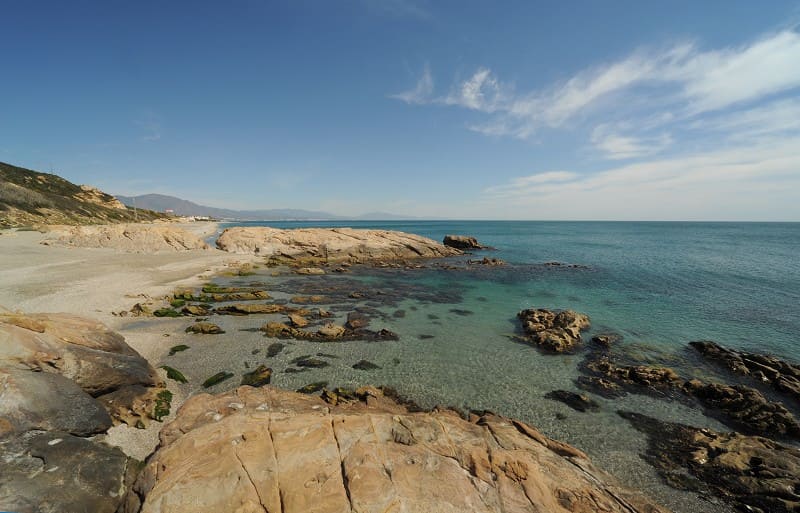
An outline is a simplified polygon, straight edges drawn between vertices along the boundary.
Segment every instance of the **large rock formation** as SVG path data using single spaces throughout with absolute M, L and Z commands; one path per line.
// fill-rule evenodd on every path
M 443 239 L 443 244 L 446 246 L 462 250 L 472 250 L 489 249 L 478 242 L 478 241 L 475 237 L 460 235 L 446 235 Z
M 161 447 L 147 463 L 126 502 L 125 513 L 188 512 L 345 512 L 535 512 L 664 512 L 662 508 L 612 482 L 611 478 L 595 469 L 580 450 L 548 438 L 526 424 L 490 414 L 465 420 L 451 411 L 412 413 L 371 387 L 355 393 L 361 400 L 340 400 L 335 407 L 316 397 L 270 388 L 243 387 L 225 394 L 194 396 L 183 405 L 176 419 L 161 431 Z
M 384 260 L 398 260 L 452 256 L 462 254 L 459 250 L 445 246 L 425 237 L 396 231 L 376 230 L 360 230 L 349 228 L 335 228 L 329 229 L 313 228 L 286 230 L 264 227 L 233 227 L 225 230 L 217 240 L 218 248 L 232 253 L 264 255 L 284 262 L 301 264 L 343 262 L 368 262 Z
M 153 418 L 157 419 L 168 411 L 169 392 L 163 389 L 155 370 L 118 335 L 97 322 L 65 314 L 37 314 L 1 313 L 0 318 L 0 508 L 21 513 L 75 511 L 114 513 L 119 507 L 135 473 L 136 464 L 120 450 L 83 437 L 104 433 L 115 421 L 141 425 Z
M 550 351 L 559 353 L 571 351 L 575 346 L 581 342 L 581 336 L 580 332 L 590 327 L 589 317 L 571 310 L 556 312 L 545 309 L 528 309 L 519 312 L 517 316 L 521 321 L 523 330 L 529 339 L 538 346 Z
M 646 457 L 672 486 L 680 488 L 710 493 L 725 499 L 739 511 L 754 513 L 783 513 L 800 511 L 800 452 L 797 448 L 785 446 L 765 438 L 734 433 L 719 433 L 709 429 L 702 429 L 663 421 L 632 412 L 618 412 L 637 429 L 648 435 L 649 445 Z
M 772 387 L 800 403 L 800 366 L 784 361 L 772 356 L 729 349 L 710 341 L 694 341 L 689 344 L 707 359 L 714 361 L 724 366 L 734 373 L 751 377 L 761 382 L 768 382 Z
M 167 224 L 148 225 L 144 224 L 119 224 L 115 225 L 71 226 L 61 226 L 51 227 L 49 236 L 41 244 L 74 247 L 97 248 L 111 248 L 123 251 L 148 253 L 160 251 L 181 251 L 197 249 L 209 249 L 208 245 L 199 237 L 186 229 Z

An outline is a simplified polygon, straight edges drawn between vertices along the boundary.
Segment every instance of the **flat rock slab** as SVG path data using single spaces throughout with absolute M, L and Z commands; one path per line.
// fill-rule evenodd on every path
M 629 513 L 666 511 L 648 500 L 613 483 L 613 479 L 594 468 L 583 453 L 570 446 L 547 438 L 523 423 L 490 414 L 467 421 L 452 412 L 411 413 L 374 388 L 355 392 L 362 400 L 342 401 L 333 406 L 316 397 L 267 387 L 256 389 L 247 386 L 218 396 L 200 394 L 186 401 L 175 420 L 161 432 L 161 448 L 148 462 L 134 486 L 136 500 L 128 501 L 126 513 L 247 511 L 316 512 L 501 512 L 510 513 L 536 511 L 586 513 L 598 511 Z

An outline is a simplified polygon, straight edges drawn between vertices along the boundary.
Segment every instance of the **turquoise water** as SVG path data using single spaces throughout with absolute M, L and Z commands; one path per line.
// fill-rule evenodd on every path
M 464 409 L 486 409 L 527 421 L 549 436 L 569 442 L 587 452 L 596 464 L 632 487 L 642 489 L 678 513 L 723 512 L 727 507 L 712 504 L 690 493 L 669 489 L 639 455 L 646 448 L 643 436 L 615 414 L 618 409 L 637 411 L 665 420 L 724 430 L 728 428 L 689 405 L 638 395 L 611 400 L 593 396 L 601 410 L 582 414 L 542 396 L 554 389 L 575 390 L 584 354 L 548 355 L 511 337 L 518 329 L 515 313 L 528 307 L 569 308 L 588 314 L 593 319 L 590 334 L 610 330 L 625 336 L 613 349 L 651 363 L 670 365 L 684 376 L 723 377 L 698 361 L 685 345 L 691 340 L 710 339 L 732 347 L 768 352 L 796 361 L 800 360 L 800 258 L 800 224 L 537 222 L 298 222 L 268 223 L 273 227 L 345 226 L 402 230 L 441 240 L 446 233 L 469 234 L 497 249 L 476 254 L 501 258 L 509 263 L 506 267 L 456 271 L 433 268 L 412 271 L 355 268 L 351 274 L 298 277 L 289 273 L 274 277 L 272 269 L 258 268 L 254 276 L 215 279 L 240 286 L 259 282 L 278 302 L 299 294 L 323 294 L 331 297 L 323 306 L 335 312 L 334 322 L 343 323 L 348 312 L 356 308 L 372 308 L 372 329 L 387 328 L 400 335 L 397 342 L 338 342 L 280 341 L 287 346 L 277 357 L 264 356 L 266 345 L 277 341 L 263 337 L 257 330 L 265 321 L 285 321 L 283 315 L 213 316 L 228 333 L 216 337 L 183 335 L 188 319 L 152 321 L 173 329 L 169 344 L 187 343 L 192 349 L 163 359 L 188 375 L 187 393 L 194 393 L 205 378 L 224 369 L 239 375 L 263 362 L 274 369 L 273 384 L 290 390 L 323 379 L 331 386 L 389 385 L 423 406 L 446 405 Z M 324 352 L 328 367 L 292 373 L 292 358 Z M 352 369 L 352 365 L 363 358 L 382 367 L 368 371 Z M 360 299 L 347 299 L 350 291 L 383 292 Z M 214 392 L 236 387 L 238 378 L 213 387 Z M 542 265 L 553 260 L 578 267 Z

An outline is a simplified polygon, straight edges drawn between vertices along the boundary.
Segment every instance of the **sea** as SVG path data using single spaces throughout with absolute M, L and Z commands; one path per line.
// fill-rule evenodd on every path
M 290 301 L 293 295 L 355 290 L 379 291 L 346 304 L 314 304 L 331 310 L 339 323 L 358 304 L 374 312 L 371 328 L 386 328 L 398 334 L 399 341 L 326 343 L 303 341 L 279 341 L 287 346 L 279 355 L 266 359 L 263 350 L 270 342 L 256 329 L 267 320 L 264 316 L 213 317 L 227 331 L 210 344 L 180 333 L 185 321 L 175 319 L 174 343 L 185 341 L 193 349 L 164 358 L 164 362 L 183 370 L 194 384 L 221 370 L 240 374 L 263 362 L 274 369 L 272 384 L 289 389 L 324 380 L 330 387 L 355 387 L 367 384 L 390 386 L 423 407 L 452 406 L 462 411 L 487 410 L 528 422 L 550 437 L 563 440 L 587 452 L 595 464 L 631 487 L 641 489 L 672 510 L 687 513 L 728 511 L 716 499 L 668 487 L 645 460 L 646 438 L 617 414 L 619 410 L 635 411 L 663 420 L 725 431 L 731 430 L 689 403 L 633 393 L 613 400 L 587 394 L 601 406 L 597 411 L 579 412 L 543 396 L 554 389 L 586 393 L 575 386 L 586 351 L 565 355 L 547 354 L 520 340 L 516 313 L 525 308 L 571 309 L 589 315 L 593 326 L 584 336 L 584 347 L 594 333 L 614 332 L 623 338 L 612 349 L 639 362 L 673 367 L 684 378 L 725 379 L 725 375 L 700 360 L 686 344 L 695 340 L 713 340 L 727 347 L 771 354 L 800 363 L 800 223 L 603 222 L 452 221 L 289 221 L 235 224 L 283 228 L 348 226 L 356 228 L 401 230 L 441 241 L 446 234 L 470 235 L 492 248 L 464 258 L 499 258 L 507 263 L 501 267 L 472 266 L 468 271 L 433 266 L 418 270 L 354 268 L 348 273 L 301 277 L 259 267 L 252 276 L 214 277 L 214 284 L 261 285 L 277 300 Z M 327 367 L 286 372 L 298 356 L 318 356 L 329 363 Z M 367 360 L 380 368 L 362 371 L 352 367 L 358 360 Z M 238 385 L 231 379 L 210 389 L 216 393 Z

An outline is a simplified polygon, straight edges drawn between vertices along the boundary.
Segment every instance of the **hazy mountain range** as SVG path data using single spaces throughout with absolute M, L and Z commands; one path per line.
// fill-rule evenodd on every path
M 157 194 L 147 194 L 136 196 L 116 196 L 124 205 L 161 212 L 172 210 L 175 215 L 188 216 L 206 216 L 219 219 L 244 220 L 389 220 L 415 219 L 410 216 L 405 216 L 382 212 L 372 212 L 358 216 L 350 217 L 341 216 L 326 212 L 298 209 L 233 210 L 206 206 L 172 196 Z

